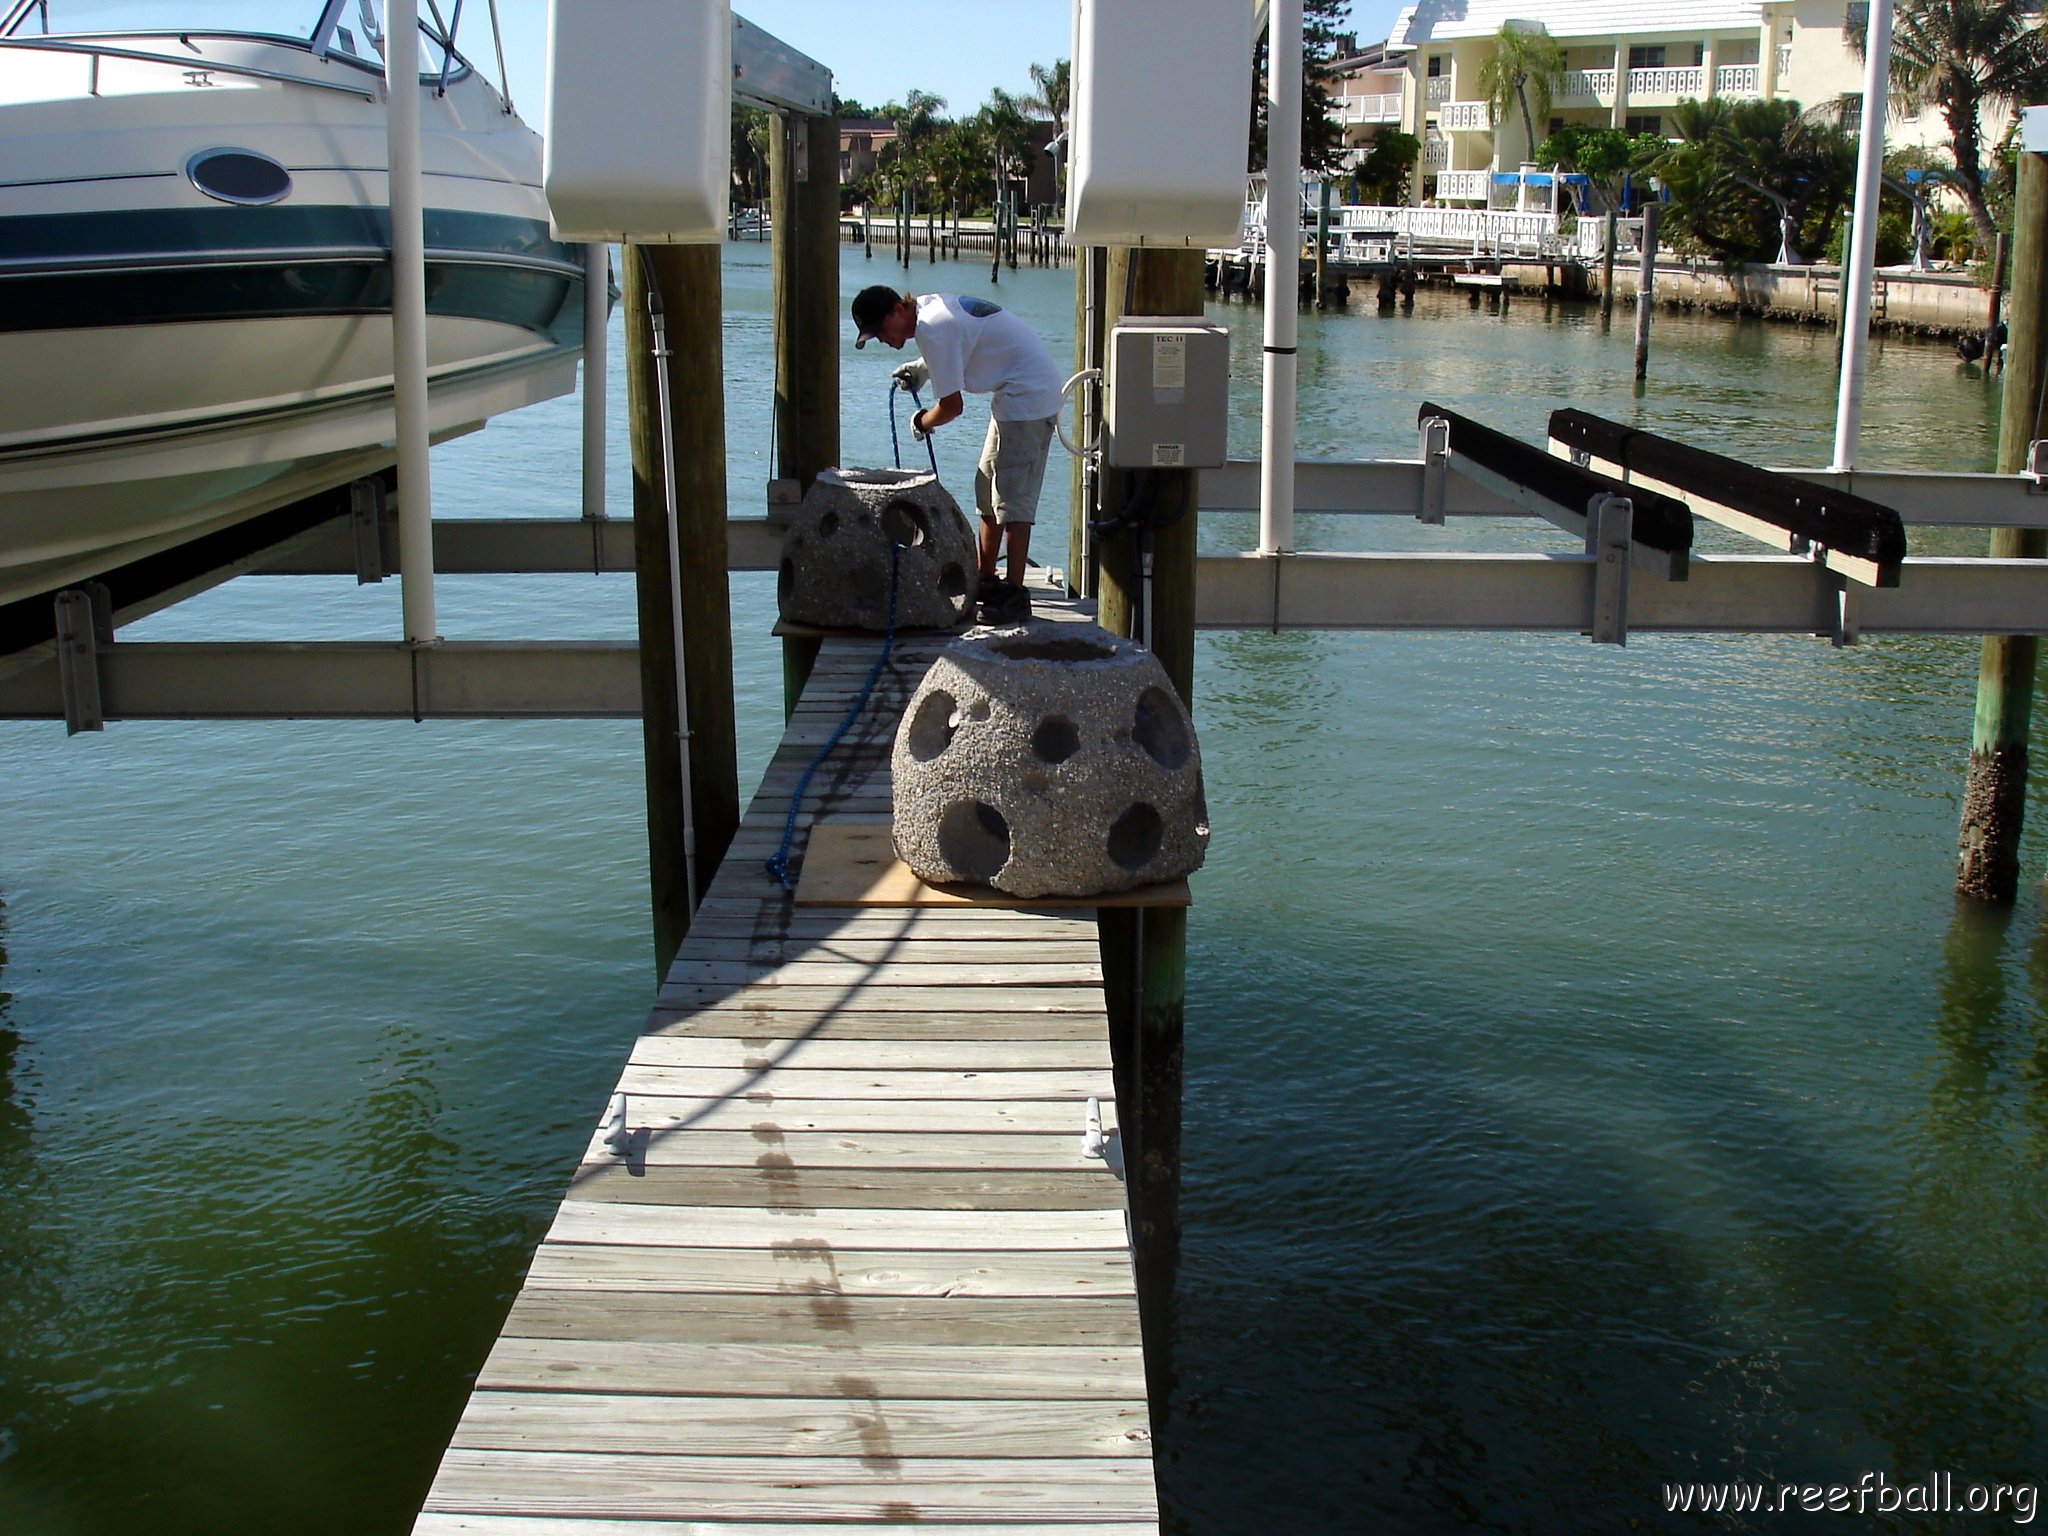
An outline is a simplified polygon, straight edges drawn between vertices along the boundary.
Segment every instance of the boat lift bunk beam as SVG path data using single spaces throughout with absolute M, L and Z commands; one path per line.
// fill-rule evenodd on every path
M 1422 521 L 1441 522 L 1449 488 L 1434 471 L 1439 452 L 1444 467 L 1509 502 L 1593 543 L 1596 508 L 1617 501 L 1627 501 L 1632 509 L 1631 564 L 1666 581 L 1684 581 L 1692 544 L 1692 518 L 1685 505 L 1671 496 L 1560 461 L 1541 450 L 1434 403 L 1424 402 L 1417 413 L 1424 445 Z
M 1776 547 L 1812 556 L 1843 577 L 1870 587 L 1896 587 L 1908 547 L 1901 514 L 1851 491 L 1764 469 L 1579 410 L 1562 408 L 1550 416 L 1550 452 L 1624 481 L 1683 499 L 1695 514 Z

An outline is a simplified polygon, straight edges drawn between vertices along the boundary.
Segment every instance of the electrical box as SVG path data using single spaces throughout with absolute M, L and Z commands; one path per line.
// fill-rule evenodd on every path
M 724 238 L 730 191 L 732 69 L 730 0 L 550 0 L 543 180 L 556 238 L 573 242 L 714 243 Z
M 1197 317 L 1131 317 L 1113 327 L 1108 341 L 1105 428 L 1106 463 L 1118 468 L 1194 468 L 1222 466 L 1227 460 L 1229 373 L 1229 337 L 1226 328 Z
M 1075 244 L 1113 246 L 1234 247 L 1240 243 L 1247 182 L 1246 130 L 1251 104 L 1252 10 L 1251 0 L 1074 0 L 1071 140 L 1065 232 Z

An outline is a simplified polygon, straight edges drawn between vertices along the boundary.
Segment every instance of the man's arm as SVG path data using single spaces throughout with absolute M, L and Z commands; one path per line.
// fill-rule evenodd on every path
M 915 413 L 912 419 L 913 429 L 922 434 L 927 434 L 959 417 L 963 410 L 962 392 L 956 391 L 943 397 L 934 404 Z

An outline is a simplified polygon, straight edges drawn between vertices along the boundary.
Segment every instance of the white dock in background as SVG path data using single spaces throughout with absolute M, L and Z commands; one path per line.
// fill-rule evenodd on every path
M 1138 1536 L 1158 1530 L 1144 1375 L 1093 910 L 799 908 L 762 869 L 779 842 L 792 788 L 860 690 L 880 640 L 826 640 L 801 702 L 616 1088 L 628 1101 L 624 1155 L 595 1134 L 456 1430 L 415 1529 L 422 1536 L 784 1536 L 913 1525 L 927 1536 Z M 945 639 L 902 640 L 862 718 L 812 780 L 795 847 L 814 819 L 887 814 L 890 748 L 902 706 Z M 1093 1095 L 1111 1132 L 1107 1161 L 1083 1157 L 1084 1118 Z

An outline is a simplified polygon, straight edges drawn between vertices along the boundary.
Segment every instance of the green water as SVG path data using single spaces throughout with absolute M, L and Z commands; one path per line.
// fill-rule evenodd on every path
M 1691 1528 L 1661 1507 L 1660 1484 L 1683 1480 L 2038 1479 L 2044 1465 L 2048 937 L 2035 887 L 2004 917 L 1959 910 L 1948 892 L 1977 653 L 1967 642 L 1634 637 L 1624 651 L 1563 637 L 1227 634 L 1200 641 L 1196 700 L 1216 834 L 1191 925 L 1184 1258 L 1168 1331 L 1173 1386 L 1158 1450 L 1174 1529 L 1567 1532 Z M 638 731 L 633 724 L 129 724 L 67 742 L 55 726 L 0 727 L 0 1532 L 403 1532 L 645 1008 L 650 988 Z M 1659 315 L 1650 387 L 1630 383 L 1627 327 L 1529 302 L 1496 317 L 1425 297 L 1414 314 L 1303 317 L 1303 457 L 1412 453 L 1415 406 L 1425 395 L 1534 439 L 1553 405 L 1572 403 L 1770 463 L 1824 462 L 1832 440 L 1834 342 L 1827 333 Z M 1865 463 L 1987 469 L 1998 392 L 1938 347 L 1884 342 L 1872 357 Z M 560 400 L 436 451 L 438 508 L 450 515 L 573 513 L 577 406 Z M 136 638 L 395 634 L 397 590 L 249 579 L 139 627 Z M 442 630 L 452 637 L 630 633 L 630 585 L 616 578 L 443 579 Z M 753 513 L 770 469 L 767 246 L 728 248 L 729 468 L 735 511 Z M 780 724 L 768 578 L 733 579 L 744 784 L 756 776 Z M 1542 529 L 1310 517 L 1304 547 L 1564 547 Z M 846 459 L 889 462 L 885 363 L 845 350 Z M 996 293 L 1066 344 L 1071 274 L 1017 272 Z M 1257 314 L 1231 308 L 1240 392 L 1233 451 L 1256 452 Z M 980 437 L 973 420 L 940 435 L 946 478 L 963 487 Z M 909 284 L 983 291 L 986 266 L 916 265 Z M 1252 521 L 1212 516 L 1204 542 L 1243 548 Z M 890 272 L 847 252 L 844 292 Z M 2037 794 L 2026 867 L 2045 868 Z M 1796 1514 L 1712 1525 L 1781 1530 Z

